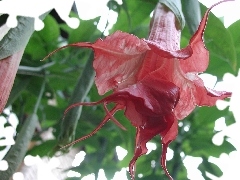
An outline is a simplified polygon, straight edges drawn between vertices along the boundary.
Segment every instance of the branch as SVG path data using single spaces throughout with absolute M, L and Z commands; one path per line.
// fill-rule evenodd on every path
M 10 179 L 13 174 L 22 162 L 25 155 L 28 149 L 28 146 L 31 140 L 38 122 L 37 110 L 43 94 L 45 87 L 45 80 L 44 80 L 36 103 L 34 107 L 34 110 L 32 115 L 28 116 L 23 126 L 20 131 L 20 132 L 17 136 L 15 144 L 13 145 L 4 158 L 8 163 L 9 168 L 5 171 L 0 171 L 0 175 L 1 179 L 7 180 Z

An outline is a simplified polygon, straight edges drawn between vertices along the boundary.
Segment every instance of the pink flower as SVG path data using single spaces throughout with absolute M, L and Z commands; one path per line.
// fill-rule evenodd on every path
M 4 59 L 0 60 L 0 115 L 4 109 L 10 94 L 14 81 L 19 65 L 22 57 L 23 51 L 20 51 Z

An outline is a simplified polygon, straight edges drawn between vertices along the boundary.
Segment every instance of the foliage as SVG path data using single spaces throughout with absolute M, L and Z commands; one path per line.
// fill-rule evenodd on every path
M 39 61 L 49 53 L 63 44 L 84 41 L 94 42 L 96 39 L 101 37 L 101 33 L 96 26 L 100 18 L 84 21 L 82 19 L 80 27 L 74 30 L 66 26 L 66 24 L 60 24 L 50 13 L 44 20 L 45 26 L 43 30 L 39 32 L 34 32 L 29 41 L 25 50 L 21 63 L 8 103 L 12 107 L 12 111 L 17 115 L 20 121 L 18 131 L 24 128 L 24 123 L 27 117 L 34 114 L 33 109 L 39 96 L 39 92 L 44 81 L 45 85 L 44 92 L 36 113 L 41 129 L 34 132 L 33 141 L 39 140 L 41 143 L 28 150 L 27 154 L 44 156 L 48 155 L 52 156 L 54 151 L 59 150 L 59 145 L 64 145 L 92 131 L 104 116 L 104 111 L 102 107 L 86 107 L 76 110 L 78 114 L 71 115 L 62 122 L 63 112 L 69 104 L 79 101 L 96 101 L 101 98 L 97 93 L 95 85 L 90 89 L 93 79 L 94 74 L 90 67 L 92 59 L 91 52 L 86 49 L 67 48 L 57 53 L 50 57 L 45 61 Z M 231 153 L 235 148 L 228 141 L 226 136 L 221 146 L 214 145 L 211 138 L 219 132 L 214 131 L 215 120 L 221 117 L 225 117 L 227 126 L 234 123 L 233 115 L 227 110 L 221 112 L 214 107 L 199 107 L 189 116 L 180 122 L 179 129 L 179 134 L 176 141 L 171 143 L 170 147 L 174 152 L 173 158 L 167 162 L 169 170 L 175 179 L 186 179 L 187 175 L 186 169 L 183 164 L 183 159 L 188 155 L 196 157 L 200 157 L 204 158 L 199 168 L 205 178 L 208 171 L 217 177 L 221 176 L 222 172 L 215 164 L 211 163 L 207 160 L 209 156 L 219 157 L 221 153 Z M 115 117 L 127 128 L 127 131 L 123 131 L 113 123 L 108 123 L 94 136 L 82 142 L 75 144 L 74 147 L 85 151 L 87 155 L 83 163 L 78 167 L 71 168 L 75 171 L 80 172 L 83 176 L 92 173 L 98 174 L 99 169 L 104 169 L 108 179 L 112 178 L 115 172 L 127 166 L 133 154 L 135 130 L 125 118 L 120 111 Z M 220 81 L 226 71 L 235 74 L 240 66 L 236 61 L 240 56 L 240 47 L 238 42 L 239 36 L 238 29 L 240 21 L 236 22 L 228 28 L 224 28 L 222 22 L 211 13 L 209 19 L 204 37 L 206 45 L 210 53 L 210 64 L 207 72 L 216 76 Z M 108 7 L 118 13 L 117 23 L 111 28 L 110 33 L 120 30 L 134 34 L 142 38 L 147 38 L 150 19 L 150 15 L 156 4 L 157 0 L 152 0 L 130 1 L 123 0 L 123 4 L 119 5 L 113 0 L 109 0 Z M 152 151 L 149 155 L 140 157 L 136 165 L 138 166 L 137 173 L 143 175 L 143 179 L 166 179 L 158 162 L 161 148 L 159 144 L 160 139 L 157 137 L 151 141 L 157 145 L 157 149 Z M 39 136 L 50 128 L 54 128 L 54 137 L 60 138 L 60 141 L 54 140 L 43 141 Z M 115 149 L 117 145 L 129 150 L 127 155 L 121 162 L 117 158 Z M 187 25 L 185 26 L 182 32 L 181 47 L 187 46 L 190 35 Z M 151 167 L 151 161 L 156 161 L 156 166 Z M 201 6 L 202 13 L 207 9 Z

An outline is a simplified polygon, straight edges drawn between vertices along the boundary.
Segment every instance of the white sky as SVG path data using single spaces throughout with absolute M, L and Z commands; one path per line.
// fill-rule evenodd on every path
M 239 19 L 240 19 L 240 10 L 239 12 L 240 6 L 240 0 L 234 0 L 236 1 L 231 1 L 219 4 L 219 5 L 214 7 L 212 10 L 213 13 L 218 17 L 223 17 L 224 15 L 224 23 L 227 28 L 230 24 L 231 24 Z M 221 0 L 198 0 L 206 6 L 209 7 L 214 4 L 220 1 Z

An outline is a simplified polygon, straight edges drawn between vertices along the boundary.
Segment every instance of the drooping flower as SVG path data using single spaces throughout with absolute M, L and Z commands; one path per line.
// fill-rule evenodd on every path
M 166 168 L 166 153 L 168 145 L 176 138 L 178 131 L 178 121 L 190 114 L 194 109 L 196 105 L 201 106 L 205 105 L 210 106 L 215 105 L 216 100 L 225 98 L 231 96 L 231 93 L 212 90 L 205 87 L 202 80 L 198 75 L 201 72 L 205 71 L 208 65 L 209 57 L 208 51 L 204 48 L 204 43 L 202 39 L 208 15 L 212 6 L 205 14 L 197 31 L 192 37 L 188 46 L 181 50 L 179 46 L 180 40 L 180 33 L 174 13 L 162 4 L 158 3 L 155 10 L 151 23 L 151 28 L 148 40 L 136 38 L 136 36 L 118 31 L 107 37 L 104 40 L 100 39 L 93 43 L 79 43 L 71 44 L 60 49 L 70 46 L 93 48 L 95 55 L 93 66 L 96 72 L 95 82 L 100 96 L 111 90 L 112 94 L 97 102 L 80 102 L 72 105 L 64 112 L 67 113 L 72 107 L 84 105 L 89 106 L 103 104 L 106 112 L 106 115 L 100 125 L 90 134 L 75 141 L 71 144 L 81 141 L 95 134 L 105 123 L 111 119 L 120 127 L 124 128 L 113 116 L 116 111 L 123 110 L 125 115 L 136 129 L 136 139 L 134 156 L 129 165 L 130 176 L 134 179 L 135 167 L 135 162 L 139 157 L 147 152 L 146 143 L 158 134 L 162 137 L 162 149 L 161 164 L 167 176 L 172 179 Z M 107 104 L 113 103 L 116 105 L 108 111 Z
M 22 56 L 23 52 L 24 51 L 20 51 L 4 59 L 0 60 L 0 115 L 4 109 L 10 94 L 14 81 Z

